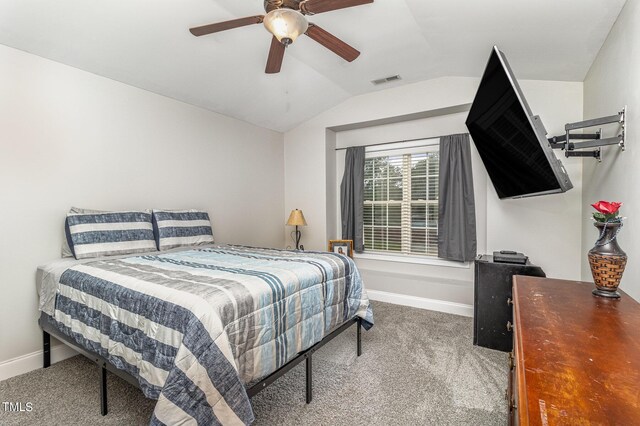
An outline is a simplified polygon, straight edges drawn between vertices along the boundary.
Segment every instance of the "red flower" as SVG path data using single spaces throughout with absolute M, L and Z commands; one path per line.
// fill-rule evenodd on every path
M 619 202 L 614 202 L 600 201 L 591 205 L 599 212 L 603 214 L 616 214 L 622 205 L 623 204 Z

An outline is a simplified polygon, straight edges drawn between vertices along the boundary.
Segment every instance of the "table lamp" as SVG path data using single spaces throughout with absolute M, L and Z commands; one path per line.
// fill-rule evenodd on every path
M 295 226 L 295 234 L 296 250 L 300 250 L 300 245 L 301 233 L 298 229 L 299 226 L 306 226 L 307 224 L 302 211 L 298 209 L 291 210 L 291 212 L 288 220 L 286 224 L 289 226 Z

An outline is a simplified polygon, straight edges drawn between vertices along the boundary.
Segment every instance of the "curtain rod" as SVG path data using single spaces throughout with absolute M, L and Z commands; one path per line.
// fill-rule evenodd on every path
M 419 138 L 402 140 L 388 142 L 384 142 L 364 145 L 356 145 L 359 146 L 368 147 L 392 144 L 411 142 L 423 140 L 435 139 L 439 139 L 446 136 L 451 136 L 449 135 L 442 135 L 438 136 L 424 137 Z M 337 148 L 336 147 L 335 151 L 345 150 L 351 147 L 356 147 L 354 146 L 347 147 Z M 402 149 L 400 148 L 389 148 L 392 149 Z

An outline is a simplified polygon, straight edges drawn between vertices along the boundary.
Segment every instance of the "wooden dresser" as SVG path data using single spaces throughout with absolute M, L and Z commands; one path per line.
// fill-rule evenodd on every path
M 510 424 L 533 425 L 640 425 L 640 304 L 621 291 L 622 299 L 614 300 L 595 297 L 590 293 L 594 285 L 590 283 L 521 276 L 514 276 L 513 300 L 514 318 L 514 348 L 508 393 L 510 400 Z

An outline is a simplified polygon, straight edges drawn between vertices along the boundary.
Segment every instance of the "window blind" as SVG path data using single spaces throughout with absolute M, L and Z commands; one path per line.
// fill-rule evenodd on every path
M 410 149 L 381 151 L 368 153 L 365 161 L 364 228 L 364 238 L 365 250 L 415 254 L 437 257 L 438 251 L 438 189 L 439 157 L 437 145 Z

